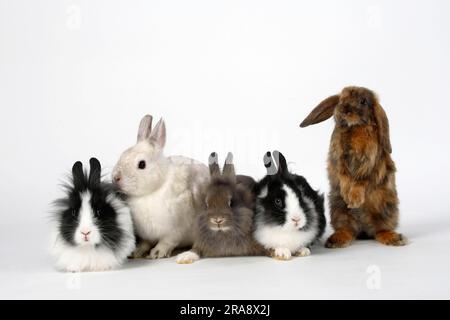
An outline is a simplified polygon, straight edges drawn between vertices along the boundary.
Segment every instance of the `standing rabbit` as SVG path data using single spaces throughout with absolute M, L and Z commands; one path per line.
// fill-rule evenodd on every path
M 395 231 L 397 227 L 399 214 L 395 177 L 396 168 L 391 156 L 391 148 L 388 119 L 374 92 L 368 89 L 360 87 L 348 87 L 343 89 L 341 93 L 330 97 L 321 102 L 299 126 L 304 127 L 324 121 L 334 115 L 335 125 L 331 140 L 328 158 L 328 174 L 331 188 L 329 196 L 331 223 L 334 228 L 334 232 L 325 243 L 327 248 L 339 248 L 349 246 L 354 239 L 361 237 L 368 237 L 373 238 L 386 245 L 399 246 L 406 245 L 407 241 L 405 237 Z
M 212 152 L 209 161 L 211 179 L 206 196 L 206 210 L 198 216 L 195 228 L 195 241 L 192 249 L 178 255 L 177 264 L 188 264 L 198 260 L 202 257 L 217 257 L 261 255 L 264 249 L 256 243 L 252 236 L 255 199 L 252 191 L 255 181 L 249 176 L 236 176 L 231 152 L 227 157 L 221 174 L 217 154 Z
M 320 239 L 324 232 L 326 224 L 324 213 L 324 199 L 322 195 L 312 189 L 304 177 L 289 172 L 285 158 L 279 151 L 274 151 L 274 161 L 269 151 L 264 157 L 264 163 L 267 169 L 267 174 L 255 187 L 257 197 L 255 222 L 256 228 L 254 235 L 255 239 L 270 252 L 275 259 L 284 260 L 290 260 L 292 255 L 301 256 L 307 256 L 311 254 L 310 247 Z
M 129 204 L 135 225 L 136 232 L 140 240 L 139 245 L 131 257 L 136 258 L 144 257 L 154 259 L 168 257 L 176 247 L 185 246 L 191 246 L 193 242 L 192 228 L 198 212 L 204 209 L 205 188 L 209 182 L 208 167 L 191 159 L 185 158 L 180 156 L 166 157 L 163 152 L 166 140 L 165 122 L 161 119 L 152 131 L 152 119 L 151 115 L 146 115 L 141 121 L 138 132 L 137 143 L 132 147 L 124 151 L 114 169 L 112 176 L 114 182 L 125 195 Z M 152 248 L 153 243 L 157 244 Z

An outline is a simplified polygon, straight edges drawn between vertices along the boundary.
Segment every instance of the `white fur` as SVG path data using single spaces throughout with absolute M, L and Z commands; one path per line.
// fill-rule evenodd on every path
M 304 257 L 311 255 L 311 250 L 309 248 L 305 247 L 306 248 L 301 248 L 296 254 L 297 256 Z
M 176 261 L 176 263 L 181 264 L 189 264 L 194 263 L 194 262 L 199 260 L 200 258 L 198 254 L 192 251 L 187 251 L 182 253 L 181 253 L 177 256 Z
M 254 233 L 254 236 L 257 241 L 267 249 L 288 249 L 293 254 L 295 254 L 310 244 L 316 236 L 317 230 L 317 221 L 313 220 L 310 228 L 306 231 L 299 230 L 306 225 L 306 216 L 300 205 L 297 197 L 293 191 L 287 186 L 283 186 L 287 196 L 285 200 L 287 216 L 285 224 L 281 226 L 264 224 L 261 218 L 256 217 L 256 229 Z M 304 198 L 310 209 L 314 208 L 312 201 L 306 198 Z M 291 219 L 294 218 L 300 218 L 300 222 L 297 226 Z M 261 212 L 265 209 L 260 205 L 257 206 L 257 211 Z
M 81 194 L 81 206 L 79 214 L 79 224 L 75 232 L 74 240 L 77 245 L 84 246 L 94 246 L 100 243 L 101 239 L 101 235 L 99 230 L 94 223 L 94 213 L 90 204 L 91 195 L 92 194 L 88 191 Z M 86 234 L 88 235 L 84 235 L 83 232 Z
M 289 230 L 294 229 L 292 230 L 297 230 L 303 228 L 306 224 L 306 216 L 303 210 L 300 205 L 299 200 L 297 196 L 293 190 L 288 186 L 284 184 L 283 189 L 286 193 L 285 204 L 285 209 L 287 213 L 286 217 L 286 221 L 283 229 Z M 299 220 L 298 224 L 294 222 L 293 219 Z
M 290 249 L 286 248 L 275 248 L 274 253 L 274 255 L 276 259 L 285 260 L 290 260 L 292 256 L 291 251 Z
M 94 241 L 90 238 L 87 243 L 81 236 L 81 243 L 76 240 L 77 246 L 69 245 L 59 234 L 56 227 L 53 235 L 51 252 L 55 260 L 55 264 L 57 269 L 70 272 L 97 271 L 104 271 L 114 269 L 120 266 L 126 260 L 128 255 L 134 250 L 135 242 L 132 219 L 129 209 L 118 199 L 113 196 L 109 196 L 107 200 L 117 212 L 117 223 L 124 233 L 124 237 L 121 244 L 117 249 L 113 250 L 100 242 Z M 87 207 L 90 197 L 89 192 L 82 195 L 83 202 L 82 209 L 80 213 L 80 225 L 77 229 L 77 233 L 84 227 L 90 227 L 91 233 L 95 230 L 99 232 L 92 217 L 92 210 Z
M 200 208 L 204 208 L 205 189 L 209 181 L 209 171 L 207 167 L 191 159 L 177 156 L 173 157 L 164 157 L 162 150 L 165 141 L 157 141 L 166 137 L 162 132 L 152 132 L 149 138 L 140 139 L 135 146 L 125 151 L 121 156 L 113 172 L 113 179 L 120 176 L 119 186 L 128 196 L 128 202 L 131 209 L 137 235 L 144 240 L 159 242 L 150 252 L 150 258 L 160 258 L 169 256 L 175 247 L 182 246 L 188 246 L 193 244 L 193 234 L 192 230 L 195 218 Z M 144 170 L 138 168 L 138 163 L 143 160 L 147 162 Z M 165 130 L 164 123 L 160 121 L 161 125 L 157 125 L 158 130 Z

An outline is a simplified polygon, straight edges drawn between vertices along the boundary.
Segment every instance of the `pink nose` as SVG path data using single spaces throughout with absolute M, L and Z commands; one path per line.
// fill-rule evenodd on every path
M 113 177 L 115 183 L 119 183 L 121 180 L 121 176 L 119 175 L 115 175 L 114 178 Z
M 81 231 L 82 234 L 86 237 L 92 232 L 89 231 Z
M 300 222 L 300 218 L 299 217 L 295 217 L 291 219 L 294 223 L 296 223 Z

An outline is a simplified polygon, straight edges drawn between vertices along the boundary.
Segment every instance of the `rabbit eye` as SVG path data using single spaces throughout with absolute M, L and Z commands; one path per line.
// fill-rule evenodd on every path
M 275 199 L 275 205 L 280 208 L 282 207 L 282 200 L 280 198 L 276 198 L 278 199 Z
M 76 217 L 77 213 L 76 209 L 72 209 L 71 213 L 73 217 Z
M 101 212 L 100 208 L 99 210 L 98 208 L 95 212 L 96 216 L 100 216 Z
M 142 170 L 146 168 L 146 162 L 143 160 L 141 160 L 138 164 L 138 168 Z
M 367 104 L 367 99 L 363 98 L 361 98 L 360 103 L 361 105 L 366 106 Z

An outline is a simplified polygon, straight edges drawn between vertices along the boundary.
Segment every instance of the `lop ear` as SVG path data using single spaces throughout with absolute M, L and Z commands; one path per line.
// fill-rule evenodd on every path
M 225 163 L 223 169 L 223 173 L 222 175 L 227 178 L 234 182 L 236 182 L 236 177 L 235 170 L 233 162 L 233 154 L 230 152 L 229 152 L 226 158 Z
M 152 131 L 150 135 L 150 141 L 155 144 L 155 145 L 161 149 L 163 149 L 165 145 L 166 141 L 166 129 L 164 120 L 161 118 L 158 122 L 155 127 Z
M 137 140 L 138 142 L 149 138 L 151 133 L 152 120 L 152 116 L 150 115 L 145 115 L 141 120 L 138 131 Z
M 85 188 L 85 177 L 82 164 L 80 161 L 76 161 L 72 168 L 73 183 L 76 190 L 81 190 Z
M 278 151 L 274 151 L 273 154 L 275 161 L 278 167 L 278 173 L 281 174 L 285 174 L 289 172 L 288 169 L 287 162 L 283 154 Z
M 90 165 L 89 180 L 89 185 L 92 186 L 100 184 L 101 176 L 101 165 L 98 159 L 95 158 L 91 158 L 90 161 Z
M 216 152 L 212 152 L 210 156 L 209 157 L 209 168 L 211 177 L 216 177 L 221 175 L 220 170 L 220 168 L 218 162 L 218 156 Z
M 299 126 L 303 128 L 313 124 L 316 124 L 324 121 L 332 117 L 335 108 L 339 102 L 340 96 L 338 95 L 333 95 L 324 100 L 315 108 L 312 111 L 303 121 Z
M 389 122 L 386 114 L 384 110 L 379 103 L 376 103 L 374 107 L 374 113 L 378 129 L 379 142 L 386 152 L 391 153 L 392 153 L 392 149 L 390 141 L 389 124 Z

